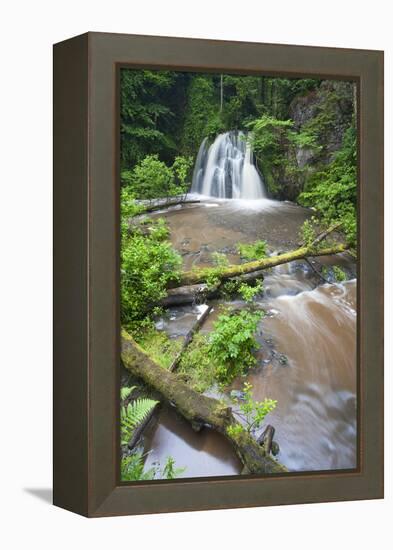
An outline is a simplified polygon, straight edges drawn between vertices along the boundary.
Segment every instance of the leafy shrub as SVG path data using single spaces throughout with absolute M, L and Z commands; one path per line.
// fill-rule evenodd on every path
M 176 73 L 172 71 L 129 70 L 121 69 L 120 74 L 121 82 L 120 93 L 121 129 L 121 160 L 123 166 L 132 166 L 149 153 L 158 153 L 166 157 L 172 154 L 175 144 L 170 132 L 173 127 L 173 120 L 179 111 L 178 104 L 172 100 L 178 89 L 178 78 Z
M 166 296 L 166 289 L 168 282 L 178 279 L 181 262 L 181 257 L 166 239 L 168 234 L 164 222 L 150 224 L 150 230 L 148 235 L 144 236 L 138 231 L 130 235 L 125 231 L 122 235 L 121 260 L 121 319 L 123 324 L 127 325 L 135 321 L 141 320 L 149 314 L 156 303 Z
M 180 474 L 184 472 L 186 469 L 185 467 L 177 468 L 175 466 L 175 461 L 173 457 L 169 456 L 168 456 L 165 464 L 164 467 L 161 472 L 160 477 L 163 479 L 173 479 L 177 478 Z
M 235 411 L 235 414 L 239 416 L 245 422 L 246 430 L 250 433 L 255 432 L 262 424 L 266 416 L 276 408 L 277 401 L 266 397 L 262 402 L 254 401 L 252 397 L 252 385 L 246 382 L 243 387 L 243 397 L 241 401 L 239 399 L 235 399 L 239 407 L 239 411 Z
M 338 266 L 333 266 L 333 273 L 336 281 L 339 282 L 343 282 L 347 280 L 347 278 L 345 272 Z
M 267 242 L 263 240 L 259 240 L 254 243 L 248 244 L 239 243 L 236 245 L 239 253 L 241 257 L 249 261 L 254 260 L 262 259 L 266 257 L 267 253 Z
M 300 229 L 299 233 L 299 237 L 303 246 L 310 247 L 315 240 L 317 236 L 315 228 L 315 219 L 311 218 L 304 221 Z
M 222 286 L 220 287 L 220 291 L 221 295 L 225 298 L 229 298 L 236 294 L 238 291 L 240 285 L 239 281 L 235 280 L 229 280 L 224 282 Z
M 232 424 L 228 426 L 227 431 L 228 435 L 231 437 L 236 438 L 240 435 L 241 435 L 243 431 L 243 427 L 239 424 Z
M 134 217 L 143 213 L 145 209 L 143 205 L 136 203 L 134 195 L 129 187 L 122 187 L 120 193 L 120 198 L 121 220 L 121 233 L 125 234 L 128 229 L 128 223 L 130 219 Z
M 159 463 L 147 470 L 144 469 L 144 456 L 141 451 L 137 451 L 127 456 L 126 456 L 121 459 L 121 481 L 132 481 L 151 480 L 156 478 L 165 479 L 174 479 L 184 472 L 186 468 L 176 468 L 174 459 L 169 455 L 164 466 L 161 470 Z
M 250 367 L 254 365 L 256 361 L 252 353 L 259 346 L 254 336 L 256 330 L 259 322 L 263 315 L 261 311 L 252 312 L 245 310 L 235 314 L 232 310 L 228 310 L 220 315 L 214 325 L 214 330 L 210 336 L 210 342 L 209 355 L 217 365 L 216 376 L 219 382 L 223 384 L 228 384 L 237 376 L 242 374 Z
M 345 133 L 342 149 L 336 154 L 334 160 L 322 170 L 310 176 L 305 189 L 299 196 L 298 200 L 303 206 L 314 206 L 327 224 L 341 222 L 349 243 L 354 245 L 356 241 L 356 225 L 357 181 L 356 156 L 356 130 L 352 125 Z
M 226 255 L 218 252 L 213 252 L 211 256 L 215 267 L 205 269 L 205 281 L 209 290 L 213 290 L 220 282 L 220 276 L 225 270 L 229 265 Z
M 123 170 L 121 174 L 121 180 L 124 186 L 129 188 L 133 195 L 140 199 L 153 199 L 179 195 L 185 193 L 187 189 L 187 181 L 191 181 L 191 170 L 193 165 L 193 161 L 192 157 L 176 156 L 171 167 L 162 162 L 156 153 L 145 157 L 135 166 L 133 170 Z
M 187 182 L 191 181 L 191 173 L 193 166 L 193 157 L 176 156 L 174 161 L 172 165 L 171 169 L 174 175 L 177 187 L 174 189 L 172 189 L 172 194 L 179 194 L 184 193 L 187 189 Z
M 217 107 L 217 97 L 215 93 L 213 76 L 209 75 L 195 75 L 192 80 L 187 91 L 187 104 L 184 115 L 184 127 L 182 148 L 189 154 L 195 154 L 199 147 L 202 141 L 206 136 L 212 138 L 223 129 L 219 119 L 219 115 Z
M 250 303 L 257 294 L 261 293 L 263 289 L 263 285 L 261 281 L 259 281 L 253 286 L 249 285 L 245 283 L 240 284 L 238 291 L 244 301 Z
M 156 468 L 154 467 L 144 471 L 144 458 L 142 452 L 138 451 L 126 456 L 121 458 L 121 481 L 130 481 L 151 480 L 155 478 L 156 472 Z
M 147 155 L 130 173 L 127 182 L 130 186 L 134 194 L 140 199 L 150 199 L 167 196 L 174 185 L 174 175 L 172 170 L 163 162 L 159 160 L 158 155 Z M 124 172 L 123 174 L 123 182 L 124 180 Z
M 239 294 L 243 300 L 249 303 L 251 302 L 255 296 L 263 291 L 263 285 L 262 281 L 258 281 L 254 284 L 249 284 L 235 280 L 226 281 L 220 289 L 221 295 L 227 298 Z

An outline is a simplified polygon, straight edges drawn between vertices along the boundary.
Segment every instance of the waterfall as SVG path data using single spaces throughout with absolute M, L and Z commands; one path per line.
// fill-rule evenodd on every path
M 219 198 L 248 199 L 259 199 L 267 197 L 262 178 L 254 165 L 252 148 L 246 139 L 246 135 L 240 131 L 230 131 L 217 136 L 214 142 L 208 148 L 207 137 L 201 142 L 194 169 L 191 192 Z

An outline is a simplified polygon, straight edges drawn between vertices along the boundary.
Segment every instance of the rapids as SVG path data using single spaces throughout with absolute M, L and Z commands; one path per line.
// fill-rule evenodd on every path
M 256 300 L 267 313 L 260 323 L 258 337 L 261 347 L 257 353 L 257 366 L 225 391 L 227 397 L 232 389 L 240 389 L 245 381 L 252 383 L 254 398 L 258 400 L 268 397 L 278 400 L 277 407 L 266 420 L 276 428 L 275 439 L 281 448 L 277 459 L 293 471 L 356 468 L 356 266 L 348 255 L 321 258 L 313 264 L 319 269 L 332 264 L 341 265 L 350 280 L 339 284 L 324 284 L 307 264 L 301 261 L 277 267 L 266 273 L 263 295 Z M 292 249 L 297 245 L 299 228 L 311 212 L 290 203 L 262 200 L 209 200 L 155 214 L 165 218 L 169 226 L 173 245 L 182 254 L 184 269 L 211 265 L 211 254 L 215 251 L 226 253 L 231 262 L 239 262 L 235 243 L 266 239 L 270 253 Z M 181 477 L 234 475 L 240 473 L 242 467 L 225 438 L 207 429 L 197 433 L 171 409 L 164 408 L 155 424 L 150 425 L 145 435 L 146 466 L 158 461 L 163 463 L 168 455 L 173 456 L 178 467 L 188 467 Z M 172 308 L 156 325 L 174 338 L 185 336 L 201 308 L 194 305 Z M 218 313 L 220 303 L 215 303 L 213 311 L 202 330 L 209 331 Z M 244 303 L 237 301 L 224 304 L 243 308 Z

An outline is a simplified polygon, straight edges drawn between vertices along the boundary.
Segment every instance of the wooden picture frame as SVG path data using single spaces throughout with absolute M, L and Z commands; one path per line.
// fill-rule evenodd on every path
M 54 505 L 90 517 L 364 499 L 383 498 L 383 52 L 373 51 L 97 33 L 88 33 L 54 45 L 54 447 Z M 119 119 L 118 88 L 119 68 L 124 66 L 271 75 L 305 76 L 352 80 L 358 83 L 359 262 L 357 359 L 358 363 L 358 469 L 351 471 L 297 473 L 269 476 L 141 482 L 136 485 L 124 485 L 119 482 L 118 451 L 118 371 L 120 347 L 119 334 Z

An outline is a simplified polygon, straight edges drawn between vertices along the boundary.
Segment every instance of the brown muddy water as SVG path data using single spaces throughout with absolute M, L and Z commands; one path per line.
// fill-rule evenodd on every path
M 258 338 L 261 346 L 257 353 L 257 365 L 244 377 L 234 382 L 225 392 L 228 397 L 231 390 L 240 390 L 245 381 L 252 383 L 254 399 L 259 400 L 269 397 L 278 401 L 277 407 L 265 420 L 276 429 L 275 439 L 281 448 L 277 458 L 292 471 L 343 469 L 356 467 L 356 270 L 352 259 L 346 254 L 312 261 L 317 270 L 335 264 L 343 268 L 349 280 L 340 284 L 325 284 L 305 262 L 295 262 L 275 268 L 266 274 L 264 282 L 265 292 L 256 302 L 266 313 L 260 324 Z M 173 245 L 182 254 L 184 269 L 212 264 L 211 255 L 214 251 L 225 253 L 231 262 L 239 262 L 235 244 L 263 239 L 267 241 L 270 253 L 292 249 L 299 244 L 299 227 L 313 213 L 294 204 L 265 200 L 258 201 L 208 201 L 155 214 L 165 218 L 169 224 Z M 221 436 L 207 429 L 197 434 L 174 410 L 165 408 L 145 433 L 144 446 L 147 467 L 159 461 L 162 465 L 170 454 L 178 467 L 186 466 L 186 471 L 179 477 L 198 477 L 234 475 L 241 472 L 241 465 L 228 442 Z M 185 336 L 203 306 L 194 305 L 172 308 L 156 325 L 173 337 Z M 220 303 L 214 303 L 214 309 L 202 330 L 209 332 L 219 312 Z M 244 307 L 243 302 L 237 301 L 224 304 Z M 328 279 L 332 280 L 328 269 Z

